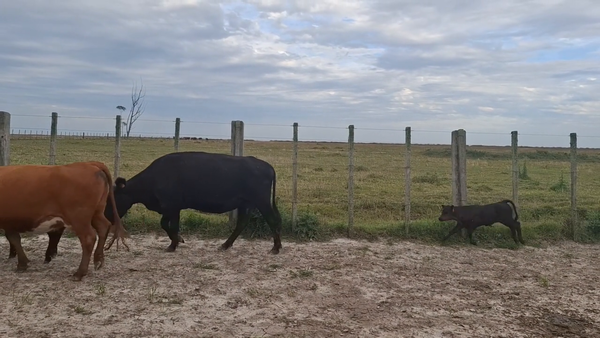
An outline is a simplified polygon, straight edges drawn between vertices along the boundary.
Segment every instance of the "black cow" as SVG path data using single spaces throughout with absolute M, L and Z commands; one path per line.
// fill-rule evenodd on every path
M 145 169 L 128 180 L 118 177 L 115 181 L 116 187 L 114 192 L 119 216 L 123 217 L 134 204 L 141 203 L 148 209 L 161 214 L 161 226 L 172 240 L 166 251 L 174 252 L 179 243 L 185 243 L 179 234 L 180 211 L 184 209 L 193 209 L 203 212 L 219 214 L 238 209 L 237 225 L 228 239 L 220 247 L 224 250 L 229 248 L 247 224 L 250 211 L 255 207 L 263 216 L 272 230 L 274 243 L 271 253 L 278 254 L 281 247 L 281 216 L 277 208 L 275 199 L 276 187 L 276 174 L 274 169 L 269 163 L 251 156 L 238 156 L 201 152 L 177 152 L 165 155 L 156 159 Z M 106 208 L 107 219 L 112 220 L 112 211 Z
M 512 237 L 518 245 L 517 236 L 521 244 L 525 244 L 522 238 L 521 229 L 521 225 L 518 219 L 516 207 L 510 199 L 494 203 L 485 205 L 456 206 L 452 205 L 442 205 L 442 210 L 439 221 L 457 221 L 456 225 L 443 240 L 444 242 L 451 236 L 463 228 L 466 228 L 471 244 L 477 244 L 473 239 L 472 235 L 476 228 L 480 226 L 490 226 L 496 222 L 501 223 L 510 228 Z

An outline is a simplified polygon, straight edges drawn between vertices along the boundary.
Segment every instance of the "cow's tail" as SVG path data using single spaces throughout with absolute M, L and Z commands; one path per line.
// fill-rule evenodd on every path
M 507 199 L 502 202 L 509 204 L 511 207 L 514 213 L 514 221 L 518 221 L 518 216 L 517 209 L 513 201 Z
M 275 213 L 278 219 L 281 220 L 281 216 L 276 204 L 276 173 L 274 169 L 273 168 L 273 173 L 272 192 L 272 206 Z
M 123 240 L 129 236 L 125 229 L 119 216 L 114 195 L 114 190 L 112 177 L 109 170 L 103 163 L 99 162 L 93 162 L 100 170 L 102 170 L 106 178 L 109 188 L 109 198 L 111 205 L 113 213 L 113 220 L 112 224 L 114 228 L 113 236 L 109 243 L 105 246 L 105 250 L 108 250 L 117 239 L 117 247 L 118 245 L 118 240 L 121 240 L 123 244 L 129 252 L 129 248 L 125 241 Z

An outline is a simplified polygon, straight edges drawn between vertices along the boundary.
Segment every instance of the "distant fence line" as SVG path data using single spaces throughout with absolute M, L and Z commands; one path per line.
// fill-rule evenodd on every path
M 458 206 L 467 205 L 467 156 L 466 133 L 464 129 L 451 131 L 451 148 L 452 198 L 453 204 Z M 105 133 L 80 133 L 58 134 L 58 114 L 54 111 L 51 116 L 51 127 L 49 132 L 45 133 L 37 131 L 23 134 L 19 133 L 12 135 L 46 136 L 50 138 L 49 164 L 53 166 L 56 162 L 56 140 L 62 136 L 87 138 L 114 138 L 115 142 L 114 165 L 114 177 L 118 176 L 121 162 L 122 116 L 118 114 L 115 119 L 115 134 Z M 570 191 L 571 221 L 569 225 L 569 236 L 575 239 L 578 226 L 577 211 L 577 133 L 570 133 L 570 167 L 571 187 Z M 354 137 L 355 129 L 354 125 L 348 125 L 348 179 L 347 183 L 348 199 L 348 210 L 347 235 L 351 236 L 354 223 Z M 405 200 L 404 221 L 406 234 L 408 235 L 411 221 L 411 157 L 412 135 L 411 127 L 405 127 Z M 293 145 L 292 158 L 292 230 L 297 225 L 298 211 L 298 136 L 299 124 L 294 122 L 292 140 Z M 0 165 L 10 165 L 10 139 L 11 135 L 10 116 L 8 112 L 0 111 Z M 519 169 L 518 150 L 518 131 L 511 131 L 512 184 L 512 199 L 518 208 Z M 244 156 L 244 121 L 231 121 L 231 154 L 235 156 Z M 162 137 L 172 139 L 175 152 L 179 151 L 179 140 L 184 139 L 196 139 L 191 137 L 180 138 L 180 129 L 181 119 L 176 117 L 173 137 Z M 237 212 L 233 211 L 229 213 L 230 224 L 235 224 Z

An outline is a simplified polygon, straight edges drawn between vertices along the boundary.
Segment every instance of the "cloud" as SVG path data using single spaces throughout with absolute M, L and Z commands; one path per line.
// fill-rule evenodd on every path
M 398 133 L 411 125 L 416 142 L 449 143 L 451 129 L 462 128 L 473 132 L 468 139 L 472 143 L 509 144 L 512 129 L 525 134 L 565 135 L 564 140 L 556 137 L 523 138 L 532 145 L 568 145 L 568 134 L 595 135 L 600 116 L 600 80 L 600 8 L 587 0 L 560 1 L 512 0 L 503 2 L 378 0 L 368 1 L 183 0 L 61 1 L 22 0 L 0 4 L 0 39 L 4 42 L 0 54 L 0 109 L 13 113 L 13 125 L 28 128 L 47 128 L 48 121 L 21 116 L 57 111 L 64 116 L 98 116 L 104 124 L 73 118 L 59 124 L 64 128 L 112 130 L 117 105 L 127 106 L 132 85 L 142 79 L 146 90 L 147 109 L 136 129 L 141 133 L 170 133 L 175 117 L 183 118 L 182 130 L 228 137 L 228 123 L 237 118 L 245 121 L 250 134 L 264 138 L 291 138 L 291 129 L 255 125 L 260 124 L 290 125 L 297 121 L 305 138 L 346 140 L 347 125 L 355 124 L 357 141 L 403 142 Z M 600 137 L 581 140 L 580 145 L 600 147 Z M 191 124 L 195 121 L 223 122 L 222 130 L 213 125 Z M 301 126 L 335 126 L 341 129 L 311 128 Z

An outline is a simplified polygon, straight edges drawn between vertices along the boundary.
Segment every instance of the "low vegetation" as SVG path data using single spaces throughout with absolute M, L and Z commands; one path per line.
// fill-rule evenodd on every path
M 413 239 L 437 242 L 453 227 L 452 222 L 442 223 L 437 220 L 442 205 L 451 203 L 450 147 L 439 145 L 412 145 L 411 225 L 407 236 L 404 225 L 404 147 L 400 145 L 378 144 L 356 144 L 355 151 L 354 226 L 351 230 L 351 236 L 369 238 L 384 237 Z M 256 156 L 271 163 L 277 171 L 277 191 L 278 205 L 283 217 L 283 233 L 285 240 L 322 240 L 347 234 L 348 211 L 347 190 L 348 148 L 344 143 L 304 142 L 299 144 L 298 221 L 293 230 L 291 218 L 292 164 L 292 143 L 245 141 L 244 154 Z M 545 241 L 561 240 L 570 235 L 570 173 L 569 148 L 520 148 L 519 216 L 523 226 L 523 235 L 527 244 L 535 245 Z M 509 147 L 470 146 L 467 152 L 468 200 L 470 204 L 495 202 L 512 196 L 512 161 Z M 579 149 L 578 154 L 578 218 L 580 222 L 576 228 L 576 238 L 581 241 L 598 241 L 600 235 L 600 149 Z M 122 141 L 120 176 L 130 178 L 160 156 L 173 151 L 173 141 L 169 139 L 130 138 Z M 60 138 L 57 143 L 57 164 L 86 160 L 102 160 L 112 169 L 114 161 L 114 140 L 106 138 Z M 198 234 L 206 238 L 227 237 L 232 230 L 228 223 L 228 215 L 208 215 L 189 210 L 182 213 L 181 232 Z M 11 142 L 11 164 L 48 164 L 48 138 L 14 138 Z M 137 204 L 123 220 L 130 232 L 161 231 L 157 214 Z M 497 225 L 479 228 L 475 234 L 480 245 L 492 245 L 498 247 L 514 247 L 508 228 Z M 214 140 L 180 140 L 180 151 L 192 150 L 229 153 L 230 145 L 228 141 Z M 255 212 L 242 236 L 246 238 L 270 238 L 270 230 L 260 215 Z M 448 242 L 467 243 L 461 236 L 454 236 Z

